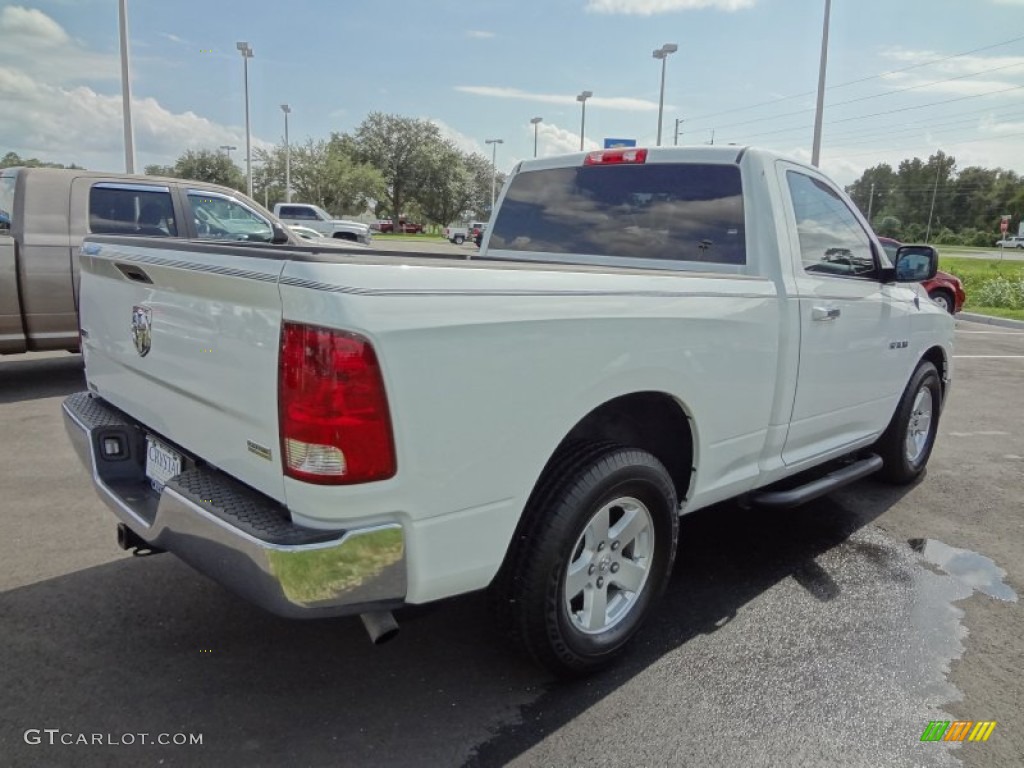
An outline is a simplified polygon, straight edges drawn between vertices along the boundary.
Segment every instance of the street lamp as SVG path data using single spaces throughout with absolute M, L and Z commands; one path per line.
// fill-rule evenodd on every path
M 535 132 L 534 141 L 534 151 L 533 155 L 535 159 L 537 156 L 538 132 L 538 126 L 542 121 L 542 117 L 535 117 L 530 120 L 530 123 L 534 125 Z
M 583 151 L 584 147 L 585 126 L 586 100 L 592 96 L 593 92 L 584 90 L 575 99 L 582 104 L 580 143 L 580 151 Z
M 236 47 L 243 57 L 244 81 L 245 114 L 246 134 L 246 165 L 247 187 L 248 194 L 251 199 L 253 191 L 250 118 L 249 105 L 248 74 L 248 59 L 253 57 L 253 51 L 248 42 L 236 42 Z
M 285 136 L 285 144 L 286 154 L 285 159 L 286 187 L 285 192 L 286 202 L 291 203 L 290 172 L 290 147 L 288 129 L 288 116 L 291 111 L 291 107 L 287 104 L 280 105 L 284 114 Z
M 675 124 L 674 145 L 678 147 L 678 143 L 680 132 L 680 126 L 684 123 L 684 119 L 680 118 L 675 118 Z
M 678 45 L 673 43 L 666 43 L 660 48 L 653 51 L 653 58 L 661 60 L 661 78 L 658 115 L 657 142 L 657 146 L 661 146 L 663 110 L 666 66 L 667 55 L 678 51 Z
M 230 161 L 230 152 L 237 149 L 237 147 L 232 145 L 220 145 L 219 148 L 224 151 Z
M 486 139 L 485 144 L 492 145 L 492 178 L 491 211 L 493 212 L 495 201 L 496 173 L 496 149 L 498 144 L 503 144 L 503 139 Z
M 124 142 L 126 173 L 134 174 L 134 144 L 131 114 L 131 104 L 128 39 L 127 24 L 127 0 L 119 0 L 119 27 L 121 66 Z
M 825 0 L 825 10 L 821 49 L 818 89 L 811 164 L 816 167 L 819 165 L 821 142 L 826 74 L 828 41 L 831 0 Z

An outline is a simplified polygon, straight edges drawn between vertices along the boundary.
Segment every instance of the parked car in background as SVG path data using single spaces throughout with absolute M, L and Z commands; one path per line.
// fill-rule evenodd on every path
M 284 203 L 279 203 L 274 206 L 274 214 L 289 226 L 296 225 L 308 227 L 317 231 L 326 236 L 342 240 L 354 241 L 369 245 L 372 238 L 370 227 L 366 224 L 334 218 L 320 207 L 312 204 Z
M 443 236 L 451 242 L 455 244 L 460 245 L 468 240 L 474 240 L 478 231 L 482 232 L 486 227 L 486 222 L 469 222 L 468 224 L 451 226 L 447 227 L 443 230 Z
M 399 219 L 401 232 L 405 234 L 421 234 L 424 230 L 423 224 L 411 222 L 405 219 Z M 382 219 L 377 222 L 375 228 L 382 233 L 390 233 L 394 231 L 393 221 L 390 219 Z
M 1024 248 L 1024 236 L 1012 236 L 1008 237 L 1005 237 L 994 244 L 999 247 Z
M 311 228 L 299 225 L 292 225 L 287 227 L 292 233 L 302 240 L 315 245 L 323 247 L 339 247 L 364 249 L 368 246 L 360 243 L 326 236 L 319 232 Z
M 78 316 L 79 248 L 85 235 L 100 234 L 124 238 L 160 238 L 173 244 L 188 240 L 242 242 L 298 246 L 302 241 L 290 234 L 267 210 L 235 190 L 207 183 L 172 178 L 87 171 L 79 169 L 7 168 L 0 170 L 0 276 L 0 354 L 58 350 L 77 351 L 80 345 Z M 126 266 L 122 273 L 126 279 L 136 279 L 134 270 Z
M 962 282 L 955 275 L 939 270 L 934 277 L 921 283 L 930 298 L 951 314 L 961 312 L 966 299 L 966 294 Z M 890 238 L 878 237 L 880 242 L 891 260 L 895 261 L 896 251 L 903 243 Z

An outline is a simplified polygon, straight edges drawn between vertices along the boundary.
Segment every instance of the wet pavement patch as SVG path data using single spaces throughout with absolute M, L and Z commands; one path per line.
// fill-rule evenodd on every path
M 1017 602 L 1018 597 L 1012 588 L 1005 583 L 1006 571 L 989 558 L 972 551 L 949 546 L 938 540 L 917 538 L 908 540 L 911 548 L 922 555 L 925 561 L 973 589 L 994 598 L 1009 602 Z

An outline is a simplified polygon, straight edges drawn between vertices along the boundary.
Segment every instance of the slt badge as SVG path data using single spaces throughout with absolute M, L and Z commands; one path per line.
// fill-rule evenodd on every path
M 131 335 L 135 347 L 139 355 L 143 357 L 149 353 L 151 346 L 151 337 L 152 313 L 151 308 L 137 305 L 132 307 Z

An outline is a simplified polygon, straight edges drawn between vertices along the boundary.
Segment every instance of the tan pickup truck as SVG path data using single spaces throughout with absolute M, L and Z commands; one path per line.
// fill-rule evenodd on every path
M 79 247 L 88 234 L 135 235 L 184 240 L 247 241 L 300 244 L 268 211 L 233 189 L 180 179 L 49 168 L 0 168 L 0 354 L 53 350 L 76 351 L 79 347 L 78 319 Z

